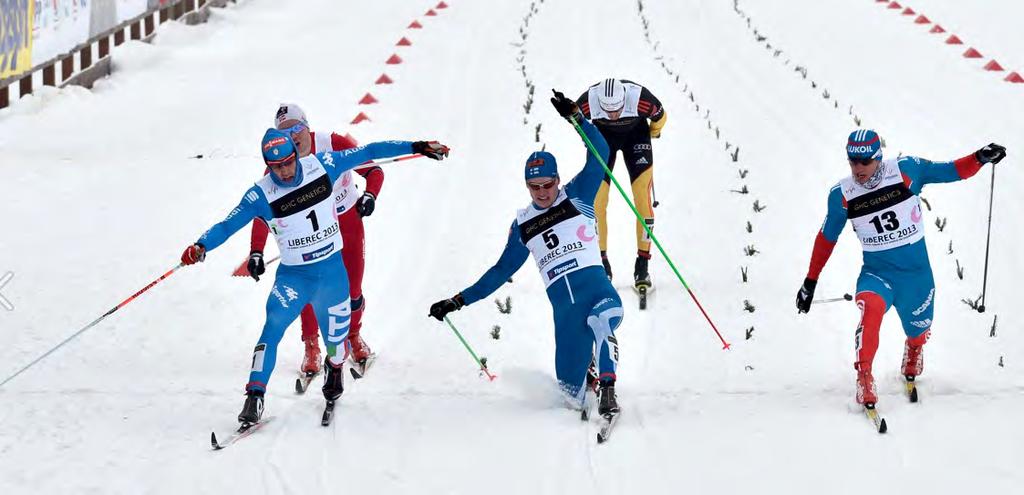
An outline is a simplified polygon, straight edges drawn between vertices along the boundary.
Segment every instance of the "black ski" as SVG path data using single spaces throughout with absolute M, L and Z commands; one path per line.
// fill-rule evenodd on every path
M 881 417 L 876 409 L 874 404 L 864 404 L 864 410 L 867 416 L 873 423 L 878 433 L 883 434 L 887 432 L 887 425 L 885 419 Z
M 377 357 L 376 353 L 371 353 L 368 357 L 361 361 L 357 361 L 351 360 L 350 373 L 353 378 L 357 380 L 363 378 L 375 361 Z
M 905 375 L 905 388 L 908 398 L 911 403 L 917 403 L 919 399 L 917 387 L 916 388 L 915 376 Z
M 221 450 L 250 435 L 260 429 L 275 417 L 269 416 L 256 423 L 243 423 L 238 429 L 234 431 L 222 442 L 218 441 L 217 437 L 215 432 L 211 432 L 211 447 L 215 450 Z
M 618 420 L 621 410 L 613 413 L 605 413 L 600 416 L 600 426 L 597 435 L 597 441 L 599 444 L 605 442 L 609 439 L 614 427 Z
M 322 417 L 321 425 L 326 427 L 330 425 L 333 419 L 334 415 L 334 410 L 336 401 L 327 401 L 325 407 Z
M 295 392 L 298 394 L 304 394 L 315 377 L 319 375 L 319 372 L 300 372 L 300 376 L 296 379 L 295 386 Z

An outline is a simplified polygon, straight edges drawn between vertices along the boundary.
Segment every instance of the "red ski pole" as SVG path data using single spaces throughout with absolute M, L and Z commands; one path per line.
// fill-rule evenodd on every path
M 184 265 L 180 263 L 155 280 L 102 315 L 43 354 L 0 383 L 1 387 L 48 356 L 100 322 L 108 316 L 125 306 L 157 284 L 168 277 Z

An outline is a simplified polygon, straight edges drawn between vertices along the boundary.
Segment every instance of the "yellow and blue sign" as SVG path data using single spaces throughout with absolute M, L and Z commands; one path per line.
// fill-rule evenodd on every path
M 31 56 L 32 42 L 32 31 L 34 0 L 0 0 L 0 79 L 18 75 L 28 71 L 32 68 Z

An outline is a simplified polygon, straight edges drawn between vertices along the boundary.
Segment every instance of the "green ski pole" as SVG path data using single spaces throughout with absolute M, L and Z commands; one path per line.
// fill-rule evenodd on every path
M 446 315 L 444 320 L 458 338 L 469 353 L 480 367 L 480 370 L 492 381 L 496 379 L 496 375 L 492 375 L 489 371 L 486 366 L 478 357 L 460 333 Z

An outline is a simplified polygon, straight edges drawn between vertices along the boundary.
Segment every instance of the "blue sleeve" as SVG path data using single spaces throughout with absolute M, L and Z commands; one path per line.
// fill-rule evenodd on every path
M 600 160 L 587 148 L 587 159 L 583 170 L 566 185 L 566 192 L 569 197 L 577 198 L 589 205 L 593 205 L 596 194 L 606 174 L 601 162 L 607 163 L 609 155 L 609 147 L 605 139 L 598 129 L 588 119 L 580 119 L 580 124 L 586 136 L 590 141 L 600 156 Z
M 523 264 L 529 256 L 529 249 L 522 243 L 517 222 L 512 223 L 505 248 L 496 264 L 486 271 L 482 277 L 475 283 L 461 292 L 465 304 L 469 305 L 490 295 L 509 279 Z
M 265 221 L 271 217 L 269 205 L 261 189 L 254 185 L 245 194 L 240 202 L 227 216 L 224 220 L 216 224 L 204 233 L 197 242 L 203 245 L 207 251 L 211 251 L 221 245 L 236 232 L 257 217 L 262 217 Z
M 349 170 L 368 161 L 405 155 L 413 153 L 412 142 L 404 141 L 384 141 L 371 143 L 367 145 L 340 151 L 325 152 L 318 155 L 319 159 L 323 163 L 332 183 Z
M 822 226 L 821 232 L 825 239 L 833 243 L 837 241 L 847 222 L 847 208 L 844 201 L 841 190 L 841 186 L 837 184 L 831 190 L 828 197 L 828 205 L 826 217 Z
M 915 194 L 919 194 L 925 185 L 935 183 L 945 183 L 963 180 L 954 162 L 933 162 L 918 157 L 906 156 L 899 159 L 898 163 L 901 171 L 910 184 L 911 191 Z

